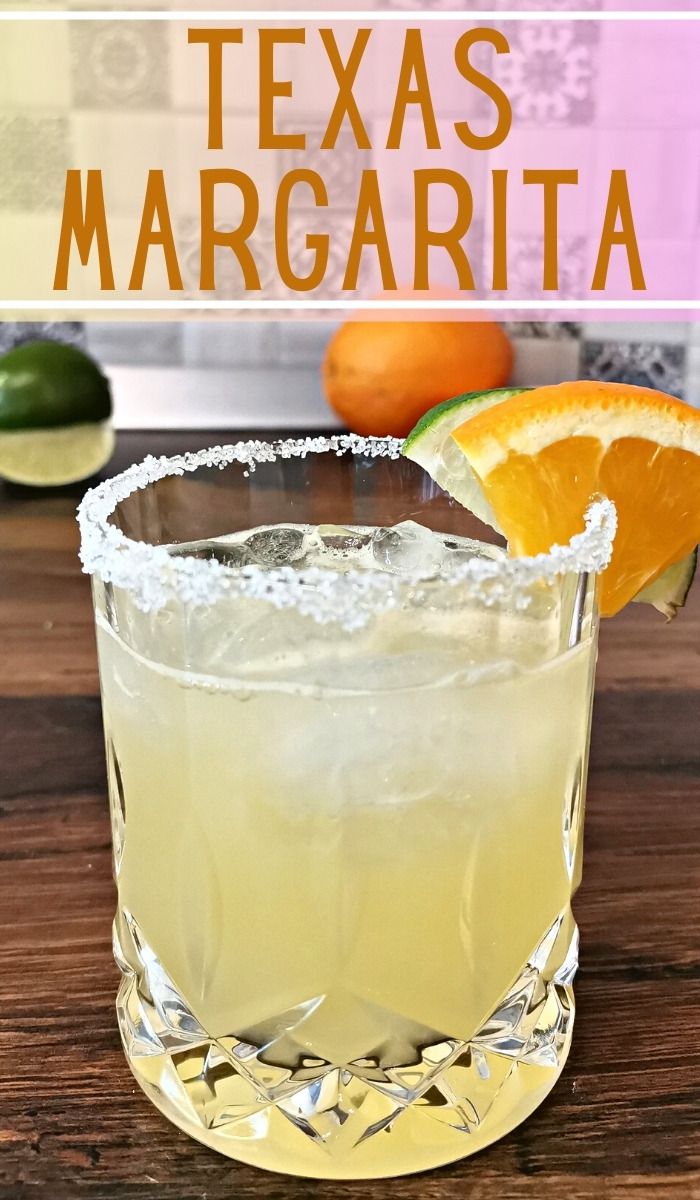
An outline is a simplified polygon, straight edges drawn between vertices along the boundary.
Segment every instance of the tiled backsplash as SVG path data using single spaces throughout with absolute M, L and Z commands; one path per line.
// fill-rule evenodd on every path
M 235 69 L 224 72 L 223 105 L 232 151 L 207 151 L 204 136 L 208 92 L 206 58 L 188 45 L 184 20 L 116 20 L 9 23 L 0 44 L 0 263 L 20 240 L 34 248 L 20 263 L 24 291 L 45 286 L 45 271 L 32 275 L 33 263 L 54 263 L 66 168 L 103 168 L 112 237 L 133 242 L 147 171 L 158 166 L 165 174 L 183 285 L 182 298 L 199 298 L 199 170 L 235 163 L 253 173 L 260 196 L 260 219 L 250 241 L 266 296 L 286 296 L 275 262 L 272 203 L 281 175 L 296 166 L 318 168 L 326 181 L 335 231 L 325 281 L 314 294 L 321 298 L 341 294 L 361 168 L 374 164 L 379 173 L 397 280 L 412 278 L 414 203 L 410 172 L 439 164 L 427 147 L 423 122 L 414 113 L 405 119 L 399 151 L 381 154 L 382 136 L 392 102 L 391 70 L 367 82 L 366 117 L 375 149 L 364 158 L 346 127 L 331 157 L 317 149 L 337 90 L 331 71 L 308 68 L 307 46 L 279 46 L 279 79 L 294 79 L 293 116 L 281 106 L 279 133 L 302 122 L 307 135 L 307 151 L 277 150 L 259 155 L 256 112 L 259 92 L 254 55 L 237 56 Z M 636 226 L 648 275 L 660 263 L 672 264 L 677 297 L 696 295 L 698 229 L 700 225 L 700 141 L 693 62 L 679 62 L 674 50 L 677 27 L 628 21 L 625 36 L 630 62 L 636 63 L 634 87 L 621 67 L 614 21 L 567 20 L 567 11 L 596 13 L 616 6 L 611 0 L 491 0 L 494 11 L 541 9 L 557 13 L 557 21 L 519 20 L 506 25 L 510 49 L 492 68 L 513 103 L 513 135 L 497 148 L 449 163 L 462 166 L 474 199 L 474 218 L 465 240 L 477 287 L 487 288 L 492 255 L 489 228 L 491 170 L 508 168 L 511 180 L 521 178 L 523 168 L 578 167 L 578 187 L 562 190 L 559 218 L 560 298 L 572 298 L 587 290 L 599 229 L 591 214 L 601 212 L 612 166 L 630 169 Z M 524 298 L 542 295 L 541 189 L 534 187 L 514 191 L 508 206 L 509 295 Z M 455 118 L 489 122 L 491 106 L 478 88 L 463 89 L 438 70 L 455 29 L 451 23 L 434 22 L 425 41 L 434 107 L 448 124 Z M 399 16 L 426 9 L 445 10 L 459 20 L 479 7 L 478 0 L 367 0 L 365 10 L 397 9 Z M 289 217 L 290 260 L 297 266 L 307 259 L 306 240 L 312 215 L 298 198 Z M 227 254 L 217 267 L 215 296 L 234 300 L 246 290 L 235 256 Z M 679 110 L 676 90 L 658 85 L 660 61 L 691 77 L 686 110 Z M 448 254 L 431 257 L 431 286 L 455 287 L 455 270 Z M 372 255 L 368 255 L 357 291 L 372 296 L 379 290 Z M 394 23 L 376 21 L 371 45 L 384 44 L 386 63 L 394 62 L 385 42 Z M 434 215 L 440 219 L 443 196 L 451 215 L 453 199 L 450 189 L 436 189 Z M 686 187 L 668 186 L 672 164 L 682 163 Z M 542 132 L 535 157 L 529 132 Z M 278 0 L 272 9 L 288 11 L 292 0 Z M 157 261 L 152 263 L 151 286 L 159 278 Z M 638 355 L 643 371 L 650 358 L 646 350 Z M 640 162 L 650 165 L 641 177 L 633 169 Z M 88 0 L 76 0 L 74 8 L 92 7 Z M 43 0 L 41 7 L 59 6 L 59 0 Z
M 291 427 L 322 427 L 333 423 L 322 397 L 319 368 L 333 322 L 287 321 L 279 322 L 226 321 L 125 323 L 0 323 L 0 352 L 26 339 L 48 336 L 73 342 L 90 351 L 112 377 L 115 399 L 115 419 L 120 427 L 238 427 L 281 424 Z M 623 381 L 663 389 L 700 407 L 700 323 L 618 324 L 544 324 L 525 322 L 507 325 L 516 353 L 513 381 L 524 384 L 546 383 L 581 377 Z

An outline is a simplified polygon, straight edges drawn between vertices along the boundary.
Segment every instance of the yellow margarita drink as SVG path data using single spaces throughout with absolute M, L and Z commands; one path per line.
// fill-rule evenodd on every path
M 572 1033 L 578 938 L 570 904 L 581 874 L 581 840 L 597 628 L 596 595 L 606 616 L 637 599 L 672 617 L 682 608 L 695 572 L 700 525 L 700 413 L 649 389 L 584 382 L 526 391 L 512 388 L 455 397 L 427 413 L 404 442 L 344 435 L 237 444 L 138 464 L 88 493 L 80 506 L 82 565 L 93 576 L 118 898 L 114 945 L 122 979 L 116 1007 L 127 1060 L 143 1090 L 172 1122 L 213 1149 L 259 1167 L 311 1177 L 346 1179 L 400 1175 L 444 1164 L 483 1148 L 525 1119 L 554 1085 L 566 1061 Z M 469 539 L 467 510 L 507 541 L 507 549 Z
M 96 608 L 119 902 L 114 947 L 124 975 L 117 1006 L 125 1049 L 137 1080 L 166 1115 L 193 1136 L 234 1158 L 282 1172 L 343 1178 L 395 1175 L 449 1162 L 489 1143 L 521 1121 L 552 1087 L 566 1059 L 571 1035 L 578 938 L 569 903 L 580 877 L 582 819 L 596 635 L 590 582 L 571 576 L 492 594 L 474 592 L 467 572 L 483 570 L 488 586 L 506 564 L 503 551 L 406 521 L 393 527 L 271 526 L 170 548 L 174 560 L 212 562 L 255 581 L 256 589 L 222 595 L 213 607 L 195 608 L 172 598 L 155 612 L 138 613 L 124 592 L 96 582 Z M 261 579 L 295 571 L 311 591 L 363 573 L 400 591 L 366 620 L 327 621 L 293 603 L 278 607 L 260 594 Z

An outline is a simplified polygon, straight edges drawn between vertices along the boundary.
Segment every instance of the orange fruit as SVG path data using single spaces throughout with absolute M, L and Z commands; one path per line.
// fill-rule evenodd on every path
M 364 435 L 384 435 L 405 436 L 427 410 L 459 392 L 492 389 L 505 384 L 509 378 L 513 359 L 512 347 L 503 329 L 494 322 L 454 320 L 378 320 L 349 321 L 338 329 L 328 345 L 322 368 L 323 383 L 328 403 L 352 431 Z
M 451 433 L 477 478 L 514 555 L 544 552 L 554 543 L 565 543 L 583 527 L 583 514 L 593 494 L 603 494 L 615 502 L 618 514 L 618 529 L 611 562 L 601 579 L 600 611 L 610 617 L 672 566 L 691 554 L 700 540 L 700 412 L 659 391 L 621 384 L 580 381 L 533 389 L 478 413 Z

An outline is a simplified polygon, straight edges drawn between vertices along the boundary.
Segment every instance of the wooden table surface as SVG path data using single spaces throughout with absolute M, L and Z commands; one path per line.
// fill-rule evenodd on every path
M 700 1008 L 697 902 L 700 865 L 700 588 L 673 626 L 642 606 L 632 606 L 602 630 L 589 790 L 584 879 L 575 906 L 582 933 L 582 964 L 577 983 L 578 1015 L 570 1061 L 553 1093 L 523 1126 L 474 1158 L 429 1174 L 384 1182 L 341 1184 L 289 1179 L 237 1165 L 193 1142 L 166 1122 L 136 1088 L 121 1053 L 114 1012 L 117 977 L 110 955 L 110 925 L 114 904 L 99 697 L 88 581 L 79 572 L 74 511 L 80 489 L 45 493 L 0 487 L 0 1199 L 109 1200 L 296 1200 L 390 1196 L 408 1200 L 689 1200 L 700 1197 L 698 1015 Z M 212 444 L 220 434 L 123 434 L 112 470 L 144 454 Z

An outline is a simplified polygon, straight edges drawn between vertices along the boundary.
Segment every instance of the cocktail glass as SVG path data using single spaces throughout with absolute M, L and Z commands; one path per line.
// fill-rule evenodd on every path
M 127 1060 L 146 1095 L 180 1128 L 225 1155 L 262 1167 L 312 1177 L 361 1178 L 398 1175 L 448 1163 L 485 1146 L 523 1120 L 552 1088 L 565 1062 L 571 1038 L 578 934 L 570 906 L 581 872 L 581 835 L 596 643 L 595 577 L 609 557 L 615 510 L 604 500 L 592 504 L 582 534 L 536 559 L 509 559 L 499 547 L 469 539 L 478 524 L 399 453 L 399 442 L 346 436 L 230 446 L 167 460 L 150 459 L 88 493 L 80 509 L 83 566 L 93 577 L 118 900 L 113 943 L 122 978 L 116 1007 Z

